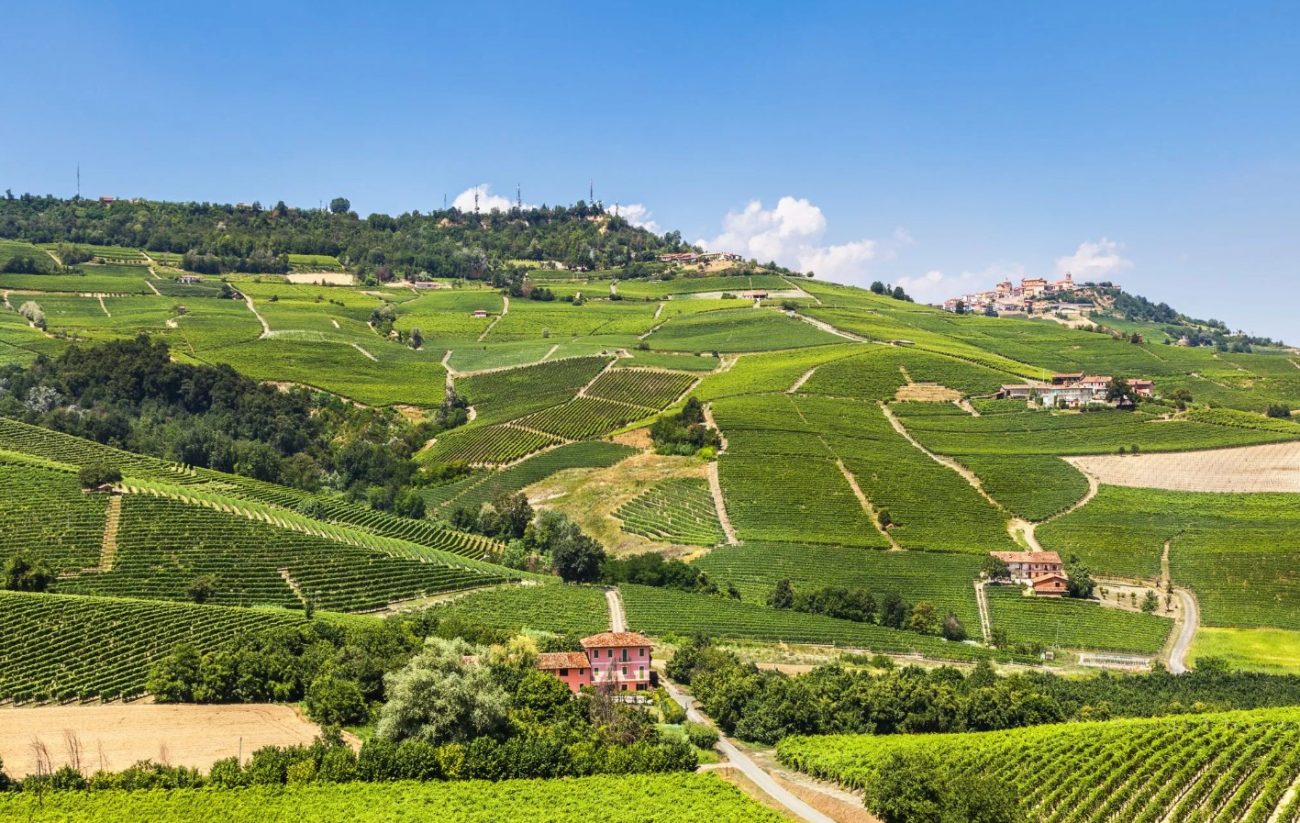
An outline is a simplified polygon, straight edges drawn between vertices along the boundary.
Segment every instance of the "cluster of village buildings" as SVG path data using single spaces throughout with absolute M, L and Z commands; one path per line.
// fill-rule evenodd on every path
M 943 304 L 944 309 L 951 312 L 962 311 L 981 314 L 991 311 L 999 313 L 1031 313 L 1047 309 L 1049 303 L 1057 303 L 1074 295 L 1081 288 L 1074 283 L 1071 273 L 1067 273 L 1062 279 L 1051 281 L 1041 277 L 1023 278 L 1017 287 L 1010 279 L 999 283 L 991 290 L 975 292 L 948 299 Z
M 739 254 L 727 252 L 706 252 L 702 253 L 688 252 L 663 254 L 657 256 L 658 261 L 665 262 L 686 264 L 705 263 L 715 260 L 720 260 L 732 262 L 739 262 L 743 259 Z
M 1025 399 L 1028 404 L 1039 404 L 1045 408 L 1078 408 L 1090 405 L 1112 403 L 1108 396 L 1115 379 L 1111 376 L 1088 375 L 1084 373 L 1059 373 L 1052 375 L 1051 382 L 1031 382 L 1002 385 L 997 395 L 998 399 Z M 1152 397 L 1154 393 L 1153 381 L 1146 379 L 1127 379 L 1126 383 L 1139 397 Z

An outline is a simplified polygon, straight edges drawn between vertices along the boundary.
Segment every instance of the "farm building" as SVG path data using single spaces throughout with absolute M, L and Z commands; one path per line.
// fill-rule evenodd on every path
M 472 317 L 477 318 L 486 318 L 488 315 L 487 311 L 482 309 L 477 309 L 472 312 Z
M 651 687 L 651 640 L 635 632 L 605 632 L 581 639 L 584 652 L 543 653 L 538 656 L 537 668 L 557 676 L 575 695 L 583 686 L 604 687 L 619 691 L 648 691 Z
M 1031 583 L 1035 596 L 1061 597 L 1066 593 L 1068 578 L 1062 573 L 1054 572 L 1040 575 L 1034 578 Z
M 182 275 L 177 278 L 179 283 L 184 284 L 194 284 L 201 283 L 203 279 L 200 275 Z
M 575 694 L 584 686 L 590 686 L 592 682 L 591 663 L 583 652 L 539 653 L 536 666 L 540 670 L 556 676 Z
M 1065 576 L 1065 565 L 1061 561 L 1061 555 L 1053 551 L 991 551 L 991 555 L 1005 563 L 1013 582 L 1032 582 L 1037 577 L 1045 575 L 1058 575 Z

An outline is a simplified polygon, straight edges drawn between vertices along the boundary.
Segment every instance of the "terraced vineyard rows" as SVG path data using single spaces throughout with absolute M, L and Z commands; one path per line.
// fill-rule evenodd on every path
M 631 368 L 621 368 L 609 371 L 599 377 L 585 392 L 588 396 L 623 402 L 654 409 L 659 409 L 671 404 L 698 379 L 693 375 L 665 371 Z
M 1172 619 L 1067 599 L 1057 600 L 1023 596 L 1018 587 L 988 587 L 987 598 L 992 626 L 1005 631 L 1011 643 L 1036 643 L 1045 646 L 1135 653 L 1153 655 L 1159 651 L 1173 627 Z
M 458 432 L 454 431 L 439 437 L 432 447 L 421 454 L 421 459 L 433 463 L 463 462 L 472 465 L 497 465 L 509 462 L 545 447 L 559 442 L 557 438 L 537 431 L 524 429 L 513 425 L 501 424 Z
M 721 542 L 724 537 L 708 482 L 698 478 L 679 478 L 664 481 L 618 508 L 613 514 L 622 521 L 622 530 L 661 541 L 693 545 L 710 546 Z
M 581 396 L 562 404 L 519 419 L 517 424 L 552 434 L 565 439 L 574 440 L 605 433 L 639 419 L 652 415 L 657 409 L 587 396 Z
M 124 473 L 144 477 L 164 478 L 173 483 L 190 483 L 201 482 L 194 472 L 163 460 L 120 450 L 91 441 L 43 428 L 26 424 L 10 418 L 0 417 L 0 448 L 44 458 L 71 466 L 82 466 L 100 462 L 117 467 Z
M 465 595 L 437 608 L 438 616 L 460 618 L 472 624 L 490 626 L 510 630 L 526 629 L 589 635 L 609 629 L 608 610 L 604 591 L 600 587 L 558 584 L 505 586 Z
M 494 473 L 476 477 L 439 502 L 446 509 L 465 508 L 475 511 L 504 494 L 512 494 L 561 470 L 572 468 L 602 468 L 612 465 L 637 452 L 631 447 L 615 443 L 596 441 L 586 441 L 560 446 L 529 458 L 507 469 Z
M 574 396 L 578 390 L 598 375 L 610 361 L 606 357 L 582 357 L 543 363 L 536 365 L 476 375 L 456 380 L 456 387 L 476 408 L 479 422 L 502 422 L 562 403 Z
M 171 462 L 123 451 L 87 440 L 0 417 L 0 450 L 6 449 L 71 466 L 101 463 L 120 468 L 127 476 L 189 486 L 298 511 L 310 510 L 323 520 L 351 525 L 376 534 L 407 540 L 435 549 L 480 558 L 496 550 L 494 541 L 475 535 L 459 532 L 437 522 L 404 518 L 335 499 L 245 477 L 208 470 L 187 468 Z M 61 517 L 73 517 L 75 512 L 88 506 L 94 508 L 96 498 L 69 491 L 76 489 L 75 476 L 66 473 L 62 479 L 50 479 L 50 488 L 60 490 L 68 502 L 57 510 L 60 514 L 45 518 L 42 530 L 55 528 Z M 14 517 L 25 508 L 13 509 Z M 29 469 L 15 470 L 19 475 Z
M 788 737 L 776 746 L 780 761 L 816 777 L 859 788 L 869 785 L 891 753 L 928 752 L 948 774 L 992 776 L 1010 785 L 1031 819 L 1056 823 L 1102 823 L 1109 820 L 1142 823 L 1191 820 L 1240 821 L 1295 821 L 1300 805 L 1286 794 L 1300 776 L 1300 751 L 1293 744 L 1300 732 L 1300 711 L 1290 708 L 1216 714 L 1042 726 L 998 732 L 932 735 Z
M 992 656 L 988 650 L 917 633 L 786 610 L 779 610 L 717 596 L 689 594 L 666 589 L 622 584 L 622 593 L 630 629 L 654 635 L 675 634 L 686 636 L 698 633 L 716 637 L 846 646 L 885 653 L 918 653 L 939 659 L 969 660 Z
M 126 600 L 0 591 L 0 700 L 31 701 L 131 697 L 142 695 L 150 666 L 179 643 L 190 643 L 201 652 L 231 644 L 242 632 L 298 623 L 303 616 L 286 612 Z
M 56 571 L 92 567 L 99 563 L 107 503 L 106 495 L 82 493 L 74 474 L 27 464 L 0 462 L 0 534 L 0 562 L 21 550 L 42 558 Z
M 327 539 L 275 527 L 208 508 L 164 499 L 130 494 L 124 499 L 113 570 L 59 581 L 60 592 L 144 597 L 165 600 L 185 600 L 194 579 L 211 575 L 215 587 L 212 602 L 234 605 L 302 606 L 281 571 L 289 575 L 305 596 L 314 598 L 320 607 L 340 611 L 354 611 L 380 607 L 396 600 L 501 582 L 504 578 L 488 572 L 392 556 Z

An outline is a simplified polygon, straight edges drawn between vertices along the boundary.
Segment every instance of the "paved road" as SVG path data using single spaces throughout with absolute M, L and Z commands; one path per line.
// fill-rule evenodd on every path
M 1180 633 L 1171 650 L 1168 667 L 1172 674 L 1182 674 L 1188 671 L 1186 660 L 1199 625 L 1199 609 L 1195 599 L 1188 591 L 1176 588 L 1175 593 L 1181 601 L 1183 612 L 1183 619 Z
M 718 748 L 727 758 L 730 763 L 761 789 L 799 819 L 813 823 L 835 823 L 832 818 L 820 812 L 777 783 L 769 774 L 724 736 L 720 736 Z M 685 709 L 689 720 L 701 723 L 709 722 L 692 704 L 689 698 L 667 679 L 662 677 L 661 682 L 675 701 Z

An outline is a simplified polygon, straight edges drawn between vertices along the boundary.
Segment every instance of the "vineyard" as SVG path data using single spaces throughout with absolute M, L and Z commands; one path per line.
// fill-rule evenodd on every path
M 690 545 L 711 546 L 722 541 L 724 536 L 707 481 L 695 478 L 678 478 L 664 481 L 623 505 L 613 514 L 621 520 L 624 531 L 666 542 Z
M 1032 411 L 976 417 L 962 416 L 916 416 L 905 418 L 906 427 L 917 439 L 933 451 L 951 455 L 984 454 L 1027 454 L 1060 455 L 1115 453 L 1122 447 L 1129 451 L 1136 445 L 1140 451 L 1179 451 L 1208 449 L 1276 442 L 1300 438 L 1300 426 L 1284 423 L 1274 427 L 1252 427 L 1214 422 L 1225 419 L 1222 415 L 1208 418 L 1194 416 L 1165 421 L 1141 411 L 1131 412 L 1106 410 L 1083 413 L 1060 413 Z
M 905 654 L 914 653 L 941 660 L 973 660 L 993 656 L 989 650 L 918 633 L 787 610 L 779 610 L 718 596 L 691 594 L 665 589 L 623 584 L 620 588 L 625 605 L 629 628 L 653 635 L 675 634 L 686 637 L 696 634 L 727 638 L 842 646 L 884 653 Z
M 472 477 L 440 500 L 438 504 L 450 509 L 461 507 L 476 511 L 485 503 L 490 503 L 502 495 L 515 493 L 560 471 L 572 468 L 602 468 L 610 466 L 635 453 L 633 448 L 619 444 L 599 441 L 584 441 L 548 450 L 501 471 Z
M 911 604 L 928 600 L 942 614 L 952 611 L 973 635 L 979 625 L 972 581 L 978 576 L 981 559 L 970 554 L 950 554 L 907 552 L 886 552 L 855 547 L 748 541 L 742 545 L 716 547 L 694 563 L 713 579 L 735 583 L 747 602 L 764 603 L 779 580 L 790 580 L 796 591 L 835 586 L 866 589 L 878 598 L 888 592 L 896 592 Z
M 518 820 L 553 821 L 594 820 L 616 823 L 668 820 L 699 823 L 775 823 L 784 819 L 716 776 L 704 773 L 614 776 L 541 780 L 418 782 L 327 784 L 213 790 L 205 789 L 123 792 L 113 791 L 0 794 L 0 817 L 25 820 L 40 818 L 72 823 L 134 823 L 141 820 L 221 820 L 227 823 L 263 823 L 268 820 L 349 821 L 356 823 L 385 823 L 396 820 L 447 821 L 451 823 L 499 823 Z
M 266 524 L 211 508 L 142 495 L 126 495 L 123 500 L 116 554 L 111 569 L 60 580 L 56 588 L 63 593 L 127 596 L 166 600 L 186 600 L 196 578 L 211 579 L 211 602 L 240 606 L 267 605 L 301 608 L 307 598 L 326 610 L 355 611 L 382 607 L 394 601 L 501 582 L 505 577 L 474 569 L 400 557 Z
M 622 368 L 611 370 L 600 376 L 586 391 L 587 396 L 627 403 L 653 409 L 659 409 L 668 406 L 686 391 L 697 379 L 694 375 L 647 369 Z
M 1069 599 L 1054 599 L 1023 596 L 1019 587 L 989 586 L 986 592 L 992 628 L 1005 631 L 1009 642 L 1036 644 L 1046 647 L 1123 652 L 1151 655 L 1157 654 L 1173 627 L 1171 619 Z
M 574 440 L 602 434 L 631 422 L 651 416 L 656 409 L 588 396 L 579 396 L 565 403 L 519 419 L 517 424 L 565 439 Z
M 460 432 L 456 431 L 440 436 L 432 446 L 421 453 L 421 460 L 432 463 L 446 463 L 459 461 L 471 465 L 499 465 L 519 458 L 559 441 L 549 434 L 508 424 L 499 424 Z
M 0 559 L 24 551 L 44 557 L 54 571 L 92 567 L 99 564 L 105 524 L 107 496 L 81 493 L 75 474 L 21 463 L 0 462 L 0 520 Z
M 1238 494 L 1181 492 L 1106 486 L 1087 506 L 1040 529 L 1038 538 L 1047 547 L 1076 553 L 1096 571 L 1119 576 L 1153 579 L 1158 575 L 1164 542 L 1170 542 L 1169 563 L 1173 582 L 1192 588 L 1200 604 L 1203 623 L 1214 626 L 1273 626 L 1300 630 L 1300 494 Z
M 788 737 L 776 746 L 779 761 L 814 776 L 858 789 L 870 785 L 890 755 L 928 752 L 948 774 L 991 776 L 1012 786 L 1030 819 L 1052 823 L 1101 823 L 1109 820 L 1136 823 L 1194 820 L 1290 823 L 1300 817 L 1300 801 L 1290 789 L 1300 775 L 1300 749 L 1293 744 L 1300 732 L 1300 714 L 1294 709 L 1270 709 L 1258 711 L 1042 726 L 999 732 L 931 735 Z
M 1082 473 L 1060 458 L 1043 455 L 980 455 L 959 455 L 959 462 L 978 476 L 985 490 L 996 500 L 1014 514 L 1031 521 L 1045 520 L 1076 504 L 1088 492 L 1088 480 Z
M 476 422 L 500 422 L 512 419 L 562 403 L 575 396 L 577 391 L 597 376 L 610 363 L 607 358 L 586 357 L 561 360 L 467 377 L 456 381 L 456 389 L 475 406 L 478 416 Z
M 288 612 L 86 597 L 0 592 L 0 700 L 29 701 L 133 698 L 142 694 L 151 665 L 179 643 L 189 643 L 201 652 L 229 645 L 243 632 L 300 622 L 303 618 Z
M 564 584 L 507 586 L 467 594 L 437 608 L 438 616 L 460 618 L 472 624 L 511 630 L 536 630 L 587 635 L 605 631 L 609 626 L 607 605 L 604 590 L 595 587 Z

